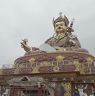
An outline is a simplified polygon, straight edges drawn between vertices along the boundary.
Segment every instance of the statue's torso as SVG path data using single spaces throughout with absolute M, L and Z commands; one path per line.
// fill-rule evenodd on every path
M 78 37 L 76 37 L 72 35 L 74 37 L 70 38 L 68 36 L 64 36 L 58 37 L 59 36 L 53 37 L 52 37 L 45 42 L 47 43 L 51 46 L 55 46 L 67 48 L 65 47 L 73 47 L 80 48 L 81 47 L 79 42 L 77 38 Z M 76 44 L 73 44 L 71 41 L 70 43 L 70 40 L 74 40 L 72 41 Z

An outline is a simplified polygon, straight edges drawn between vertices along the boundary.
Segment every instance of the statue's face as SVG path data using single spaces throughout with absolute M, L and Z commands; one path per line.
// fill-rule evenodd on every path
M 58 21 L 55 25 L 55 29 L 56 33 L 65 33 L 67 29 L 67 27 L 63 21 L 59 22 Z

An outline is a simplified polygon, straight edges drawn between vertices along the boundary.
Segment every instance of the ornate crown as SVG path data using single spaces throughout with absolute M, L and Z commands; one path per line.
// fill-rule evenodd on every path
M 58 22 L 59 22 L 63 21 L 67 27 L 69 23 L 69 22 L 68 18 L 64 15 L 64 17 L 62 16 L 62 12 L 59 13 L 60 16 L 59 17 L 55 19 L 53 17 L 53 24 L 55 28 L 55 24 Z

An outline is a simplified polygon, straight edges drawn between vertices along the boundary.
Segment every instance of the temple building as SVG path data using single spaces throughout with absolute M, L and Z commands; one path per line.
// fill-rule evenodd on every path
M 0 96 L 95 96 L 95 57 L 90 54 L 86 49 L 82 48 L 80 43 L 78 39 L 74 34 L 73 23 L 73 21 L 70 22 L 66 16 L 62 16 L 62 13 L 60 13 L 58 18 L 54 18 L 53 20 L 53 24 L 55 33 L 38 48 L 34 47 L 31 47 L 27 44 L 28 40 L 26 39 L 22 40 L 21 43 L 21 47 L 24 49 L 25 53 L 22 57 L 20 57 L 15 60 L 12 68 L 4 68 L 0 69 Z

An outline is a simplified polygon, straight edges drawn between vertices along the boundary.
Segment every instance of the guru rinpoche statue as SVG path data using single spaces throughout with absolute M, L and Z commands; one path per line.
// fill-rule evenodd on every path
M 69 21 L 67 17 L 65 15 L 63 18 L 62 13 L 60 13 L 60 16 L 56 19 L 54 20 L 53 18 L 53 24 L 55 32 L 55 34 L 49 39 L 44 43 L 47 43 L 51 46 L 56 47 L 56 46 L 65 48 L 70 47 L 80 48 L 81 46 L 76 36 L 72 35 L 72 33 L 74 30 L 72 28 L 73 23 L 72 21 L 69 27 Z
M 78 41 L 77 37 L 72 34 L 72 32 L 75 30 L 72 29 L 73 23 L 72 21 L 70 25 L 69 22 L 69 21 L 67 17 L 65 16 L 63 17 L 61 12 L 59 16 L 59 17 L 55 19 L 53 19 L 53 23 L 54 29 L 55 32 L 53 36 L 46 41 L 45 40 L 45 44 L 46 44 L 50 47 L 55 49 L 57 51 L 61 49 L 63 51 L 69 49 L 69 50 L 73 49 L 77 49 L 81 48 L 80 42 Z M 35 48 L 35 47 L 30 48 L 27 44 L 27 40 L 25 39 L 24 41 L 23 39 L 21 43 L 22 49 L 23 47 L 26 52 L 30 52 L 32 48 L 32 52 L 33 51 L 37 50 L 44 51 L 39 48 Z

